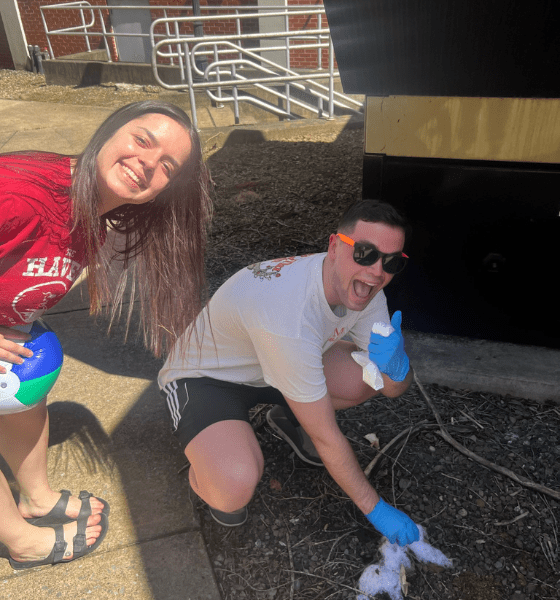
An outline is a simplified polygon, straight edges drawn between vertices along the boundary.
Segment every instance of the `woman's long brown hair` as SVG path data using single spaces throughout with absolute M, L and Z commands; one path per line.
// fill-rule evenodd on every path
M 200 139 L 189 118 L 180 108 L 168 103 L 156 101 L 144 101 L 127 105 L 113 113 L 98 129 L 83 152 L 78 156 L 73 175 L 72 195 L 74 208 L 74 223 L 84 231 L 89 269 L 88 284 L 92 313 L 98 314 L 106 307 L 110 314 L 112 323 L 122 312 L 124 290 L 129 286 L 131 295 L 127 315 L 127 331 L 130 324 L 135 298 L 139 299 L 140 323 L 146 345 L 158 356 L 169 350 L 175 341 L 194 321 L 207 300 L 207 288 L 204 267 L 204 257 L 208 226 L 211 219 L 212 207 L 209 191 L 209 173 L 203 161 Z M 124 125 L 130 121 L 151 113 L 162 114 L 175 120 L 189 132 L 192 146 L 189 158 L 167 188 L 152 201 L 141 205 L 126 204 L 104 215 L 101 221 L 98 215 L 99 197 L 97 182 L 97 155 L 105 143 Z M 110 233 L 104 246 L 103 229 L 107 226 Z M 115 245 L 109 243 L 113 237 L 120 241 Z

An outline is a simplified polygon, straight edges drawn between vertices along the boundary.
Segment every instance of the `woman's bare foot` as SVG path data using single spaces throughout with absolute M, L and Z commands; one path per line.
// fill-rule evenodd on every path
M 25 529 L 25 535 L 21 537 L 16 547 L 9 548 L 10 554 L 13 560 L 20 562 L 30 562 L 45 559 L 52 551 L 55 541 L 55 532 L 53 528 L 49 527 L 42 528 L 29 525 Z M 98 514 L 89 517 L 88 523 L 91 521 L 95 523 L 87 527 L 85 533 L 87 546 L 92 546 L 101 534 L 102 528 L 99 523 L 102 517 Z M 63 526 L 64 534 L 64 540 L 68 543 L 64 555 L 64 560 L 71 560 L 73 556 L 73 538 L 77 532 L 77 522 L 74 521 Z

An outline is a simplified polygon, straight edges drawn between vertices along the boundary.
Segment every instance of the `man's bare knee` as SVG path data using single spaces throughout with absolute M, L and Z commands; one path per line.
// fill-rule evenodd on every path
M 203 500 L 216 509 L 226 512 L 231 512 L 245 506 L 249 503 L 262 476 L 262 465 L 255 461 L 239 462 L 231 463 L 225 460 L 214 473 L 209 473 L 205 470 L 201 477 L 197 477 L 197 472 L 195 467 L 191 465 L 189 476 L 192 488 Z

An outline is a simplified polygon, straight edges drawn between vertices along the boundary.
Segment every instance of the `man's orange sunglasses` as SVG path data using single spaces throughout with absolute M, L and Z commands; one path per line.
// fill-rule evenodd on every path
M 381 259 L 382 263 L 382 267 L 385 272 L 393 275 L 401 272 L 405 267 L 409 257 L 402 252 L 387 254 L 380 252 L 374 245 L 355 241 L 349 237 L 340 233 L 336 233 L 337 237 L 345 243 L 353 247 L 353 258 L 356 263 L 362 266 L 371 266 Z

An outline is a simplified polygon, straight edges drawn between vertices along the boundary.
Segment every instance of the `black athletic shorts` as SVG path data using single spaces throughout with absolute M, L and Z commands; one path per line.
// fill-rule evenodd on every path
M 184 449 L 197 434 L 210 425 L 227 420 L 239 420 L 249 422 L 249 410 L 259 404 L 275 404 L 284 406 L 291 416 L 291 411 L 288 406 L 283 395 L 276 389 L 272 387 L 257 387 L 218 380 L 206 377 L 186 378 L 173 381 L 166 385 L 161 392 L 166 401 L 166 406 L 172 422 L 172 429 L 174 434 L 180 441 Z

